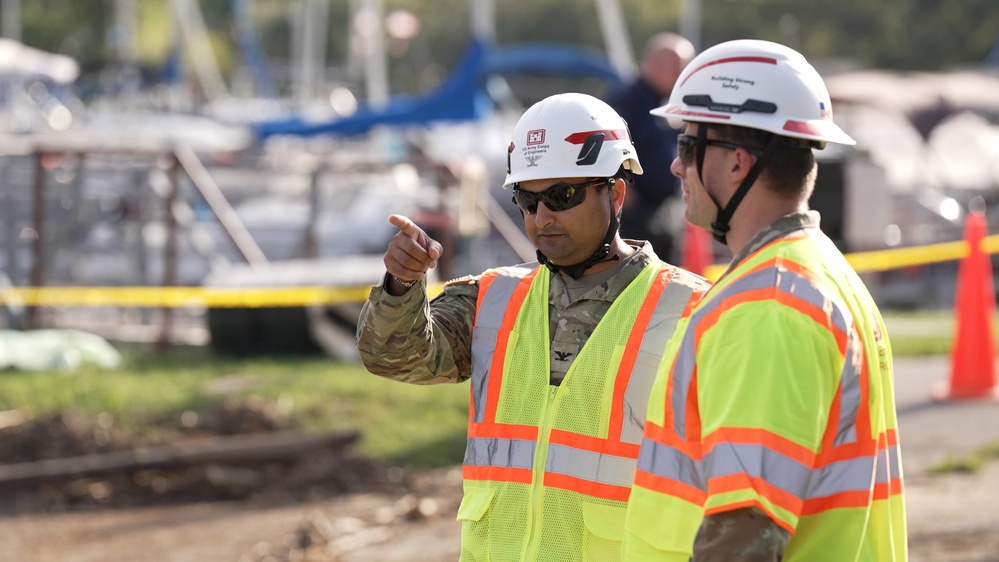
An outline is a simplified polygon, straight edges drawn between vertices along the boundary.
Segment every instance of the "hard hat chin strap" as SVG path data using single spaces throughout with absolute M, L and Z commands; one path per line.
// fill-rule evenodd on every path
M 718 201 L 707 189 L 703 180 L 702 171 L 707 138 L 706 137 L 708 127 L 702 126 L 698 129 L 696 151 L 698 177 L 707 194 L 718 209 L 715 221 L 711 222 L 711 229 L 714 239 L 723 244 L 727 245 L 726 236 L 731 227 L 729 223 L 737 208 L 750 189 L 769 162 L 780 140 L 779 135 L 772 135 L 762 153 L 724 207 Z
M 538 249 L 536 253 L 538 261 L 551 271 L 556 273 L 563 272 L 576 281 L 592 266 L 600 262 L 620 260 L 620 256 L 616 254 L 608 258 L 610 251 L 610 245 L 617 233 L 620 222 L 620 213 L 613 213 L 614 204 L 612 190 L 608 185 L 608 191 L 612 212 L 612 216 L 604 238 L 601 244 L 591 256 L 582 262 L 573 265 L 561 266 L 553 263 Z

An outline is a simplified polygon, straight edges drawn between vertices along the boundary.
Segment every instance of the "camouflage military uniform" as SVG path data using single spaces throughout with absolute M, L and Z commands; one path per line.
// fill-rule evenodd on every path
M 383 284 L 373 288 L 361 312 L 356 337 L 360 357 L 370 372 L 391 379 L 414 384 L 429 384 L 462 382 L 471 376 L 471 342 L 478 290 L 478 277 L 466 277 L 446 283 L 443 293 L 428 304 L 422 282 L 399 297 L 386 294 Z M 570 302 L 563 276 L 553 274 L 550 288 L 551 371 L 553 382 L 559 382 L 584 344 L 612 303 L 646 266 L 656 258 L 650 244 L 644 242 L 642 247 L 622 263 L 616 273 L 574 302 Z
M 790 539 L 789 532 L 775 524 L 762 510 L 754 507 L 713 514 L 705 517 L 696 536 L 694 548 L 695 556 L 691 559 L 695 562 L 780 562 L 784 551 Z

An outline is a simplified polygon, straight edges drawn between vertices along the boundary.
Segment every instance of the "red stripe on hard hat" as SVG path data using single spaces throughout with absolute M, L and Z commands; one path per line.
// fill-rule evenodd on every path
M 707 62 L 693 70 L 684 80 L 681 86 L 691 77 L 698 72 L 705 68 L 716 65 L 721 64 L 739 62 L 756 62 L 776 65 L 779 62 L 775 59 L 770 57 L 750 56 L 745 56 L 741 57 L 731 57 Z
M 666 113 L 670 115 L 675 115 L 689 117 L 695 117 L 710 118 L 724 120 L 729 120 L 732 116 L 729 114 L 724 114 L 708 113 L 685 110 L 675 107 L 671 107 L 666 110 Z
M 571 144 L 582 144 L 586 139 L 595 134 L 601 133 L 605 134 L 605 140 L 623 140 L 629 138 L 627 130 L 597 130 L 593 131 L 573 133 L 564 139 Z
M 806 134 L 817 136 L 822 136 L 823 134 L 822 128 L 813 124 L 805 122 L 791 120 L 787 120 L 781 129 L 791 132 Z

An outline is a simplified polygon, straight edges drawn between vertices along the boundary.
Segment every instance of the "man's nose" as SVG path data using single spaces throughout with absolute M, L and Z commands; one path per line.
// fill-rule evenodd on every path
M 538 226 L 546 226 L 554 222 L 554 216 L 555 212 L 548 208 L 545 203 L 539 201 L 537 211 L 533 216 L 535 221 Z
M 671 173 L 678 178 L 682 178 L 686 168 L 679 157 L 675 157 L 671 163 L 670 168 Z

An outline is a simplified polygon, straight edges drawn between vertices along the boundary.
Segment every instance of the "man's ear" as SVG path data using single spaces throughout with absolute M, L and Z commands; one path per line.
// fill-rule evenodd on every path
M 757 161 L 757 157 L 744 149 L 740 148 L 731 152 L 735 156 L 731 160 L 730 178 L 736 185 L 740 185 Z

